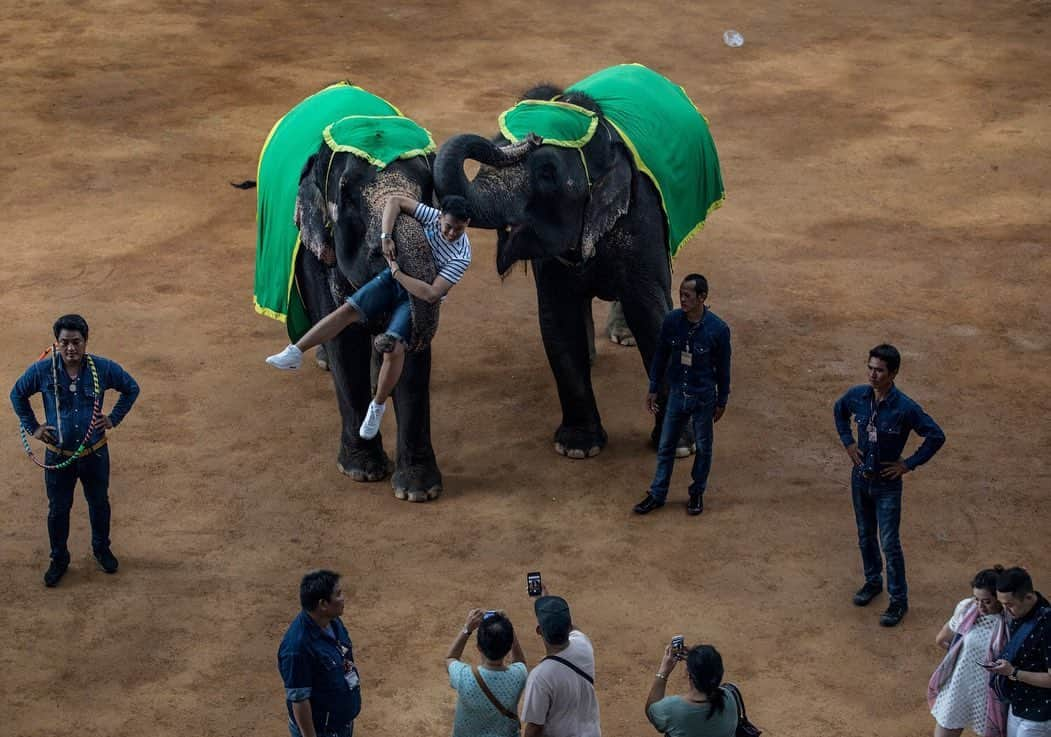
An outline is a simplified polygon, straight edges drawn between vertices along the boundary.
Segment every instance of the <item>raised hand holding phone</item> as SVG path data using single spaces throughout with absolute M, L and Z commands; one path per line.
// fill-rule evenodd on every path
M 529 572 L 527 575 L 527 594 L 531 597 L 540 597 L 544 591 L 540 572 Z

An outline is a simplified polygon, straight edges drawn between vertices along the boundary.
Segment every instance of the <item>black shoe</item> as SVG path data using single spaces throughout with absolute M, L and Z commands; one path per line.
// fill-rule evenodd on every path
M 117 572 L 119 564 L 118 560 L 112 553 L 109 548 L 105 548 L 94 553 L 95 558 L 105 573 L 110 574 Z
M 664 506 L 664 502 L 659 502 L 651 495 L 647 494 L 647 496 L 640 502 L 633 507 L 633 511 L 637 514 L 643 515 L 661 507 Z
M 702 495 L 697 494 L 695 495 L 690 495 L 687 507 L 687 515 L 694 516 L 702 514 L 704 508 Z
M 877 596 L 883 592 L 882 585 L 866 582 L 855 594 L 853 600 L 854 605 L 861 607 L 866 606 Z
M 66 572 L 68 568 L 68 562 L 64 563 L 52 560 L 44 576 L 44 582 L 46 587 L 55 587 L 59 582 Z
M 892 602 L 884 613 L 880 616 L 880 625 L 886 627 L 892 627 L 897 625 L 903 618 L 908 610 L 908 603 L 900 602 Z

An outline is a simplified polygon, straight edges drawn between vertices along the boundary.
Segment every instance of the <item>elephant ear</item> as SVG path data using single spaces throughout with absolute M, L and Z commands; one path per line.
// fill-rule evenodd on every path
M 294 221 L 300 232 L 300 244 L 326 265 L 336 264 L 336 256 L 330 231 L 327 226 L 326 207 L 315 170 L 318 157 L 315 153 L 308 160 L 301 173 L 294 214 Z
M 619 147 L 614 146 L 613 163 L 592 185 L 590 200 L 585 209 L 581 242 L 581 258 L 586 261 L 594 256 L 597 242 L 612 229 L 617 220 L 628 212 L 633 171 L 627 157 Z

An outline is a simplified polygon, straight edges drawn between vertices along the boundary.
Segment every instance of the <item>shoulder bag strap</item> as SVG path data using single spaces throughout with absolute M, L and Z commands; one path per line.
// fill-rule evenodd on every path
M 471 670 L 478 685 L 484 694 L 498 711 L 504 716 L 516 722 L 516 724 L 519 720 L 517 715 L 508 709 L 499 701 L 488 687 L 481 675 L 476 665 L 472 665 Z
M 734 683 L 726 682 L 722 685 L 730 692 L 736 703 L 739 722 L 747 719 L 746 711 L 744 701 L 739 689 Z
M 569 661 L 560 657 L 552 655 L 544 657 L 543 660 L 550 660 L 558 662 L 570 668 L 587 681 L 593 686 L 594 684 L 594 679 L 584 671 Z

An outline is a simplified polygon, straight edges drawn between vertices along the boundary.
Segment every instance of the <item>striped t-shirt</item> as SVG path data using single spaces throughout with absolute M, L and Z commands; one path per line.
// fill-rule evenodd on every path
M 412 216 L 422 224 L 426 239 L 430 245 L 438 276 L 443 277 L 451 283 L 456 284 L 464 275 L 471 262 L 471 249 L 466 231 L 454 242 L 447 241 L 441 233 L 440 210 L 419 203 Z

